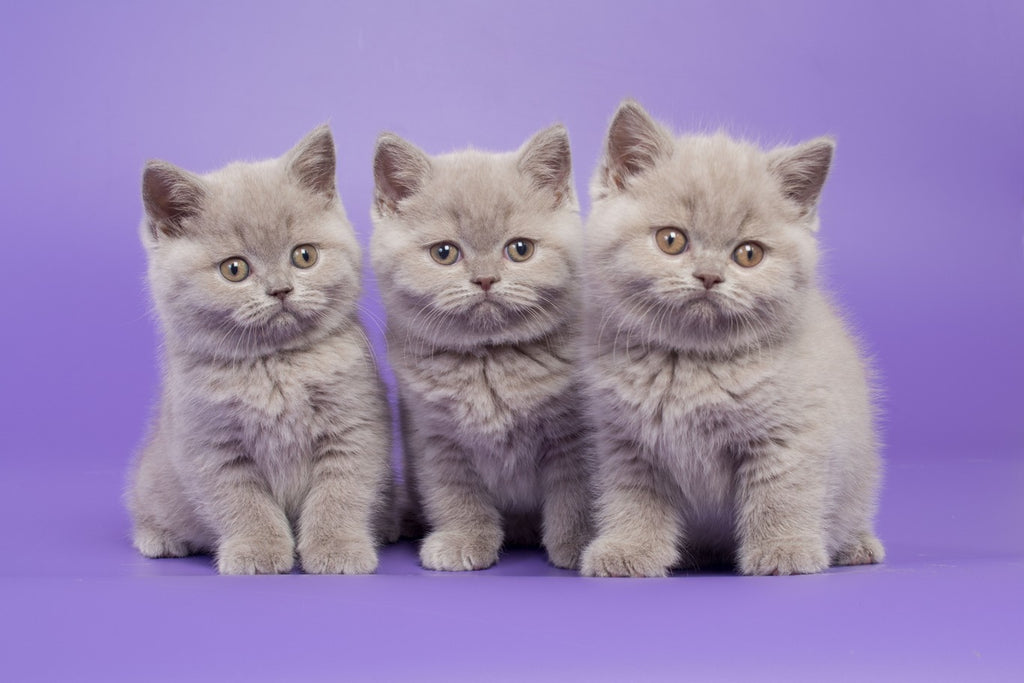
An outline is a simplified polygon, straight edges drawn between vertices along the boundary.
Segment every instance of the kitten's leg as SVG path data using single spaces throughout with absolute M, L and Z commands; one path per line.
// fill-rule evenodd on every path
M 881 563 L 885 559 L 885 549 L 873 532 L 873 520 L 879 482 L 880 463 L 876 448 L 872 445 L 859 450 L 855 445 L 844 460 L 848 466 L 842 473 L 839 490 L 835 492 L 830 507 L 835 510 L 835 517 L 829 530 L 833 534 L 829 547 L 833 550 L 832 565 L 853 565 Z
M 593 538 L 591 511 L 592 492 L 590 486 L 589 462 L 585 450 L 588 446 L 584 435 L 577 433 L 552 445 L 542 465 L 543 509 L 543 532 L 542 541 L 551 563 L 560 568 L 577 569 L 585 547 Z
M 804 443 L 788 443 L 783 439 L 770 441 L 742 455 L 737 474 L 739 549 L 739 569 L 746 575 L 781 575 L 814 573 L 822 571 L 829 566 L 824 530 L 824 506 L 826 486 L 823 470 L 825 459 L 806 446 L 814 439 L 805 439 Z
M 193 551 L 188 542 L 190 529 L 196 522 L 184 519 L 190 506 L 185 502 L 181 483 L 169 466 L 158 436 L 144 448 L 136 465 L 127 497 L 127 501 L 133 522 L 133 544 L 143 556 L 152 558 L 188 556 Z
M 492 502 L 469 457 L 457 444 L 438 438 L 426 440 L 420 454 L 422 461 L 418 462 L 417 479 L 428 523 L 432 530 L 421 543 L 420 556 L 423 566 L 428 569 L 454 571 L 484 569 L 496 563 L 503 539 L 502 517 Z
M 599 468 L 597 514 L 599 531 L 596 539 L 585 550 L 581 563 L 581 572 L 584 576 L 663 577 L 679 560 L 678 541 L 681 530 L 678 515 L 666 490 L 669 476 L 658 468 L 647 454 L 638 452 L 637 446 L 622 442 L 606 440 L 597 444 Z
M 339 434 L 323 440 L 318 448 L 312 476 L 313 483 L 300 515 L 298 549 L 304 571 L 308 573 L 365 574 L 375 571 L 378 561 L 373 530 L 375 506 L 386 485 L 386 444 L 373 433 L 358 434 L 351 430 L 342 438 Z
M 402 466 L 402 478 L 397 490 L 396 505 L 400 526 L 400 537 L 417 540 L 422 539 L 427 530 L 423 510 L 422 497 L 419 492 L 420 488 L 417 481 L 415 467 L 412 463 L 414 454 L 417 450 L 412 422 L 404 397 L 399 391 L 398 403 L 403 455 Z
M 399 531 L 399 538 L 418 540 L 422 538 L 426 532 L 425 524 L 422 513 L 422 506 L 418 492 L 410 478 L 411 466 L 406 462 L 404 466 L 404 480 L 397 485 L 396 500 L 396 508 L 400 526 Z
M 374 528 L 376 532 L 376 537 L 380 543 L 389 544 L 397 542 L 401 536 L 404 504 L 399 498 L 399 489 L 389 469 L 387 479 L 383 490 L 381 503 L 377 507 L 374 524 Z
M 218 571 L 222 574 L 264 574 L 289 572 L 294 564 L 294 543 L 289 522 L 283 510 L 272 497 L 265 481 L 250 458 L 227 451 L 223 451 L 203 458 L 206 464 L 194 479 L 202 503 L 201 514 L 218 533 L 217 554 Z

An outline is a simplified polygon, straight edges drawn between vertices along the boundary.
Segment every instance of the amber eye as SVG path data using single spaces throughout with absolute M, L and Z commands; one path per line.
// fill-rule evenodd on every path
M 460 253 L 457 246 L 448 242 L 442 242 L 430 246 L 430 253 L 433 259 L 438 263 L 442 265 L 451 265 L 458 261 Z
M 684 251 L 687 244 L 687 240 L 684 234 L 680 229 L 672 227 L 666 227 L 658 230 L 655 236 L 659 248 L 665 253 L 671 255 L 676 255 Z
M 224 278 L 232 282 L 239 282 L 247 278 L 250 271 L 249 264 L 243 259 L 239 257 L 233 257 L 223 261 L 220 265 L 220 271 Z
M 318 250 L 312 244 L 305 244 L 296 247 L 291 254 L 291 261 L 296 267 L 304 269 L 309 268 L 315 264 L 318 260 Z
M 764 247 L 755 242 L 747 242 L 738 246 L 733 253 L 733 260 L 742 267 L 748 268 L 756 266 L 762 261 L 765 252 Z
M 511 241 L 506 245 L 505 250 L 508 257 L 513 261 L 518 262 L 522 262 L 531 258 L 535 250 L 535 246 L 533 241 L 528 239 L 518 238 Z

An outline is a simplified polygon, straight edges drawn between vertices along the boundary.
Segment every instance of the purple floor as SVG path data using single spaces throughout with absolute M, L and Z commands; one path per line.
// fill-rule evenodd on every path
M 748 578 L 724 574 L 683 574 L 660 580 L 583 579 L 546 565 L 539 551 L 513 551 L 490 570 L 467 574 L 440 574 L 419 569 L 413 546 L 404 543 L 384 549 L 379 574 L 365 577 L 218 577 L 207 557 L 148 561 L 135 553 L 127 539 L 127 518 L 117 501 L 123 473 L 118 469 L 80 467 L 51 471 L 28 464 L 8 471 L 0 484 L 0 517 L 5 548 L 0 584 L 4 637 L 0 646 L 0 679 L 13 681 L 392 680 L 884 680 L 959 681 L 1020 680 L 1024 665 L 1024 462 L 1010 458 L 952 458 L 929 462 L 892 453 L 879 528 L 890 558 L 883 566 L 835 569 L 819 576 Z

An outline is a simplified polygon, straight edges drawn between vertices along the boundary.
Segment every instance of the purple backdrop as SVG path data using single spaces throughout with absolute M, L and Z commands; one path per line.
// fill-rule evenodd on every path
M 0 10 L 0 209 L 9 293 L 0 348 L 0 527 L 6 541 L 0 565 L 0 677 L 18 680 L 79 677 L 168 679 L 241 676 L 326 678 L 345 670 L 358 678 L 580 676 L 672 678 L 688 670 L 730 677 L 792 677 L 1001 678 L 1024 676 L 1024 656 L 1013 649 L 1024 625 L 1024 465 L 1024 6 L 1019 2 L 688 2 L 394 3 L 109 3 L 6 2 Z M 624 96 L 632 96 L 679 131 L 724 129 L 769 144 L 832 133 L 839 149 L 822 205 L 825 276 L 876 359 L 883 380 L 888 477 L 879 527 L 891 553 L 887 565 L 777 582 L 704 575 L 650 582 L 592 582 L 546 567 L 538 553 L 513 553 L 497 569 L 468 576 L 431 576 L 417 569 L 411 545 L 386 549 L 379 577 L 218 579 L 207 560 L 145 561 L 131 551 L 118 498 L 122 473 L 141 436 L 158 387 L 155 336 L 143 287 L 144 256 L 137 238 L 140 168 L 152 156 L 205 172 L 235 159 L 277 156 L 319 122 L 330 121 L 339 153 L 338 186 L 364 245 L 370 228 L 371 152 L 377 132 L 392 129 L 434 153 L 469 145 L 505 151 L 553 121 L 565 122 L 572 137 L 577 185 L 583 198 L 609 116 Z M 194 650 L 194 658 L 162 660 L 154 638 Z M 376 317 L 384 317 L 368 272 L 365 302 Z M 409 661 L 387 655 L 396 636 Z M 441 657 L 461 657 L 458 668 L 441 668 Z

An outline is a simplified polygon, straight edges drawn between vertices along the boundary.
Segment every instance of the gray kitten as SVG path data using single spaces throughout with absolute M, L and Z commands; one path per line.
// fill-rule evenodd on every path
M 213 550 L 222 574 L 282 573 L 293 568 L 296 545 L 303 569 L 312 573 L 370 573 L 377 567 L 375 530 L 386 533 L 390 487 L 390 418 L 385 392 L 356 312 L 360 285 L 360 250 L 335 189 L 335 154 L 330 130 L 322 125 L 279 159 L 254 163 L 236 163 L 208 175 L 195 175 L 162 161 L 148 162 L 143 179 L 144 218 L 140 233 L 149 258 L 149 282 L 164 337 L 164 389 L 158 418 L 134 469 L 128 499 L 134 522 L 134 545 L 147 557 L 172 557 Z
M 675 138 L 634 102 L 623 103 L 608 132 L 605 157 L 592 182 L 593 210 L 587 225 L 587 326 L 592 343 L 585 366 L 598 443 L 599 535 L 584 553 L 582 573 L 589 576 L 662 576 L 675 565 L 719 561 L 735 562 L 744 574 L 816 573 L 831 565 L 881 562 L 885 553 L 872 531 L 880 466 L 867 373 L 856 344 L 816 282 L 816 205 L 832 159 L 833 142 L 826 138 L 766 152 L 724 136 Z
M 569 143 L 565 128 L 556 125 L 537 134 L 515 153 L 491 154 L 471 150 L 432 158 L 394 134 L 383 134 L 378 141 L 374 166 L 376 185 L 371 257 L 388 313 L 389 356 L 398 380 L 408 493 L 431 530 L 420 548 L 421 563 L 432 570 L 468 570 L 486 568 L 495 562 L 504 541 L 535 544 L 539 536 L 553 565 L 573 569 L 590 537 L 588 468 L 575 369 L 580 290 L 579 258 L 582 230 L 572 181 Z

